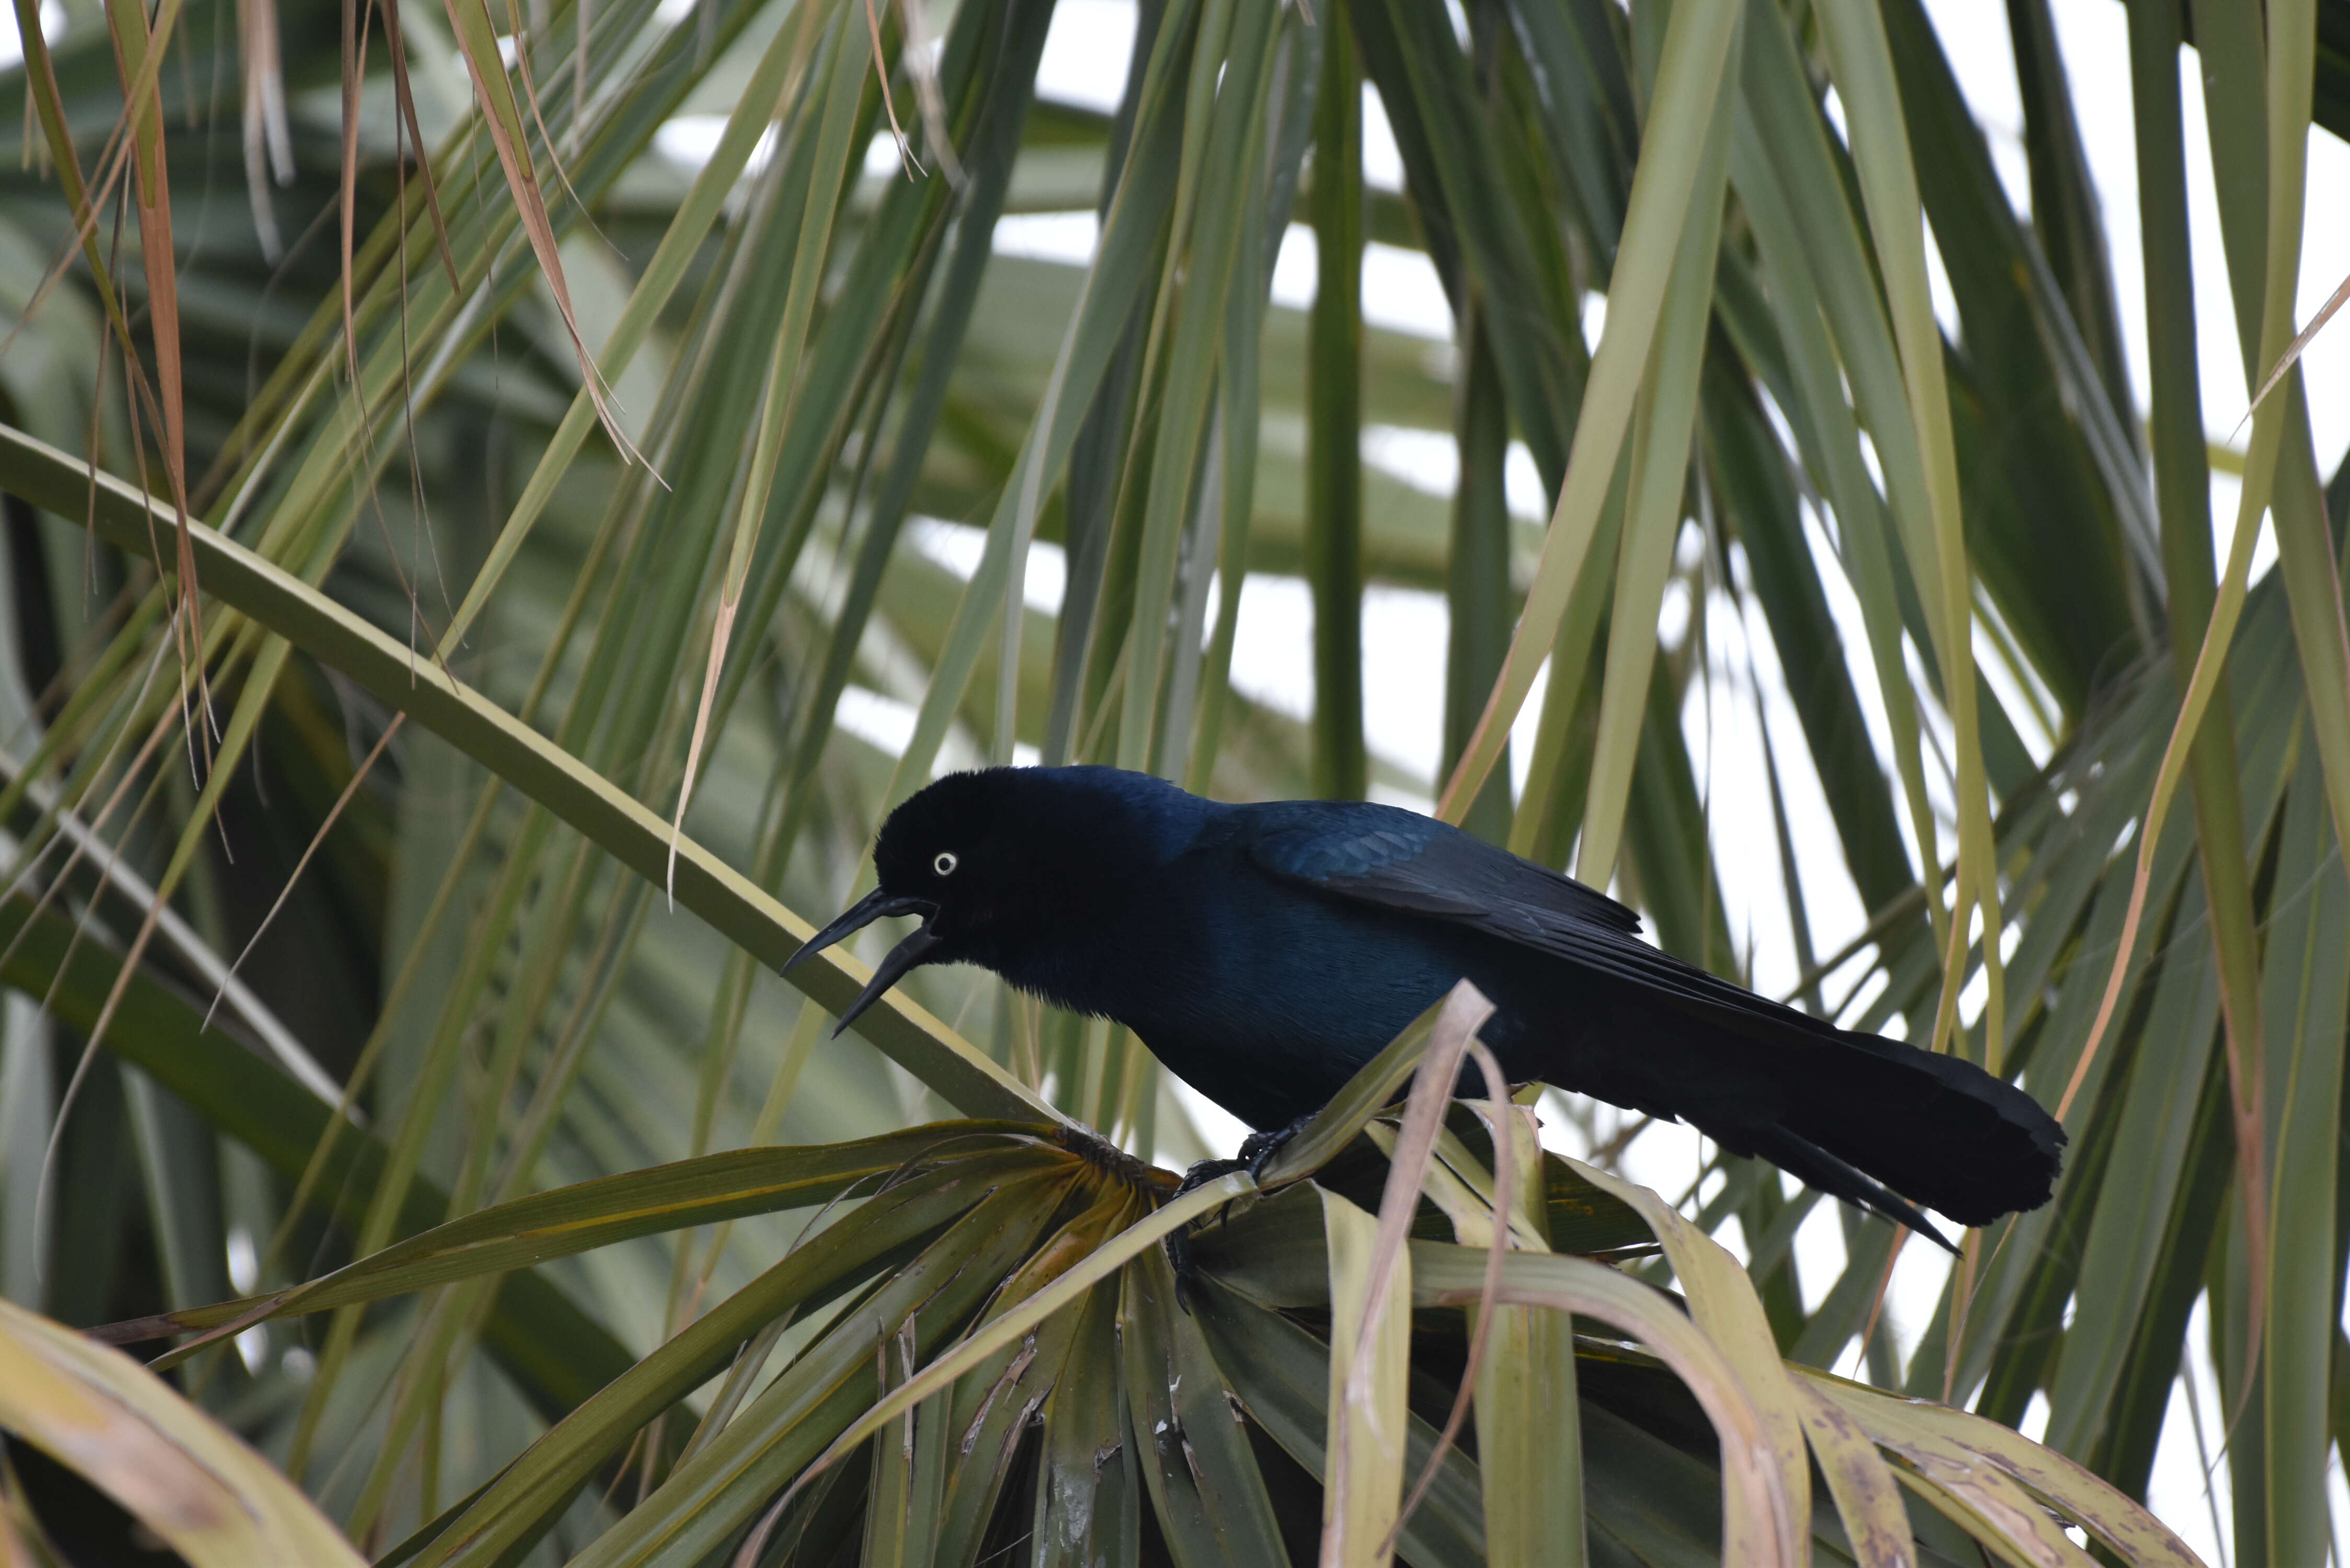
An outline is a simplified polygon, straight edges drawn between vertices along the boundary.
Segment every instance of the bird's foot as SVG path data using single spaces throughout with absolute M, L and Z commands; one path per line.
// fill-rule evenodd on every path
M 1301 1116 L 1281 1128 L 1253 1133 L 1242 1142 L 1239 1151 L 1239 1166 L 1247 1169 L 1253 1179 L 1259 1179 L 1282 1149 L 1310 1125 L 1317 1112 Z
M 1242 1158 L 1234 1159 L 1211 1159 L 1200 1161 L 1190 1167 L 1175 1189 L 1173 1196 L 1179 1198 L 1210 1182 L 1234 1172 L 1250 1169 L 1246 1144 L 1243 1146 Z
M 1191 1313 L 1191 1299 L 1197 1292 L 1200 1277 L 1189 1238 L 1191 1231 L 1203 1220 L 1180 1227 L 1167 1236 L 1164 1245 L 1175 1279 L 1177 1305 L 1188 1315 Z M 1225 1175 L 1248 1168 L 1246 1159 L 1210 1159 L 1192 1164 L 1178 1186 L 1173 1196 L 1178 1198 Z M 1224 1210 L 1217 1210 L 1220 1222 Z
M 1222 1177 L 1243 1170 L 1257 1179 L 1282 1148 L 1314 1119 L 1311 1112 L 1277 1129 L 1252 1133 L 1241 1144 L 1237 1158 L 1203 1160 L 1191 1165 L 1172 1195 L 1177 1198 Z M 1177 1304 L 1189 1315 L 1191 1297 L 1196 1293 L 1200 1277 L 1189 1239 L 1191 1231 L 1210 1223 L 1205 1217 L 1170 1234 L 1164 1245 L 1175 1274 Z M 1217 1209 L 1213 1222 L 1221 1226 L 1230 1211 L 1229 1205 Z

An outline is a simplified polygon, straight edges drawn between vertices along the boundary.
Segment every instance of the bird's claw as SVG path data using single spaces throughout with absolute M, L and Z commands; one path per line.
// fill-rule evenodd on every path
M 1251 1133 L 1240 1146 L 1237 1158 L 1203 1160 L 1191 1165 L 1172 1194 L 1176 1199 L 1223 1176 L 1244 1170 L 1253 1179 L 1260 1179 L 1277 1154 L 1314 1119 L 1310 1113 L 1280 1128 Z M 1164 1246 L 1175 1275 L 1177 1304 L 1188 1314 L 1201 1278 L 1190 1242 L 1190 1232 L 1211 1223 L 1205 1216 L 1169 1234 Z M 1218 1207 L 1212 1222 L 1220 1226 L 1229 1218 L 1230 1204 Z
M 1167 1255 L 1175 1278 L 1175 1303 L 1188 1315 L 1191 1314 L 1191 1299 L 1201 1280 L 1189 1239 L 1190 1231 L 1205 1220 L 1180 1226 L 1164 1240 Z M 1202 1160 L 1191 1166 L 1175 1189 L 1176 1199 L 1223 1176 L 1249 1168 L 1246 1159 Z M 1217 1217 L 1220 1223 L 1229 1205 L 1218 1209 Z
M 1179 1309 L 1187 1316 L 1192 1315 L 1191 1297 L 1199 1286 L 1200 1278 L 1197 1264 L 1189 1241 L 1189 1226 L 1184 1226 L 1169 1234 L 1164 1242 L 1174 1282 L 1174 1299 Z
M 1278 1153 L 1314 1119 L 1311 1113 L 1276 1129 L 1252 1133 L 1241 1143 L 1237 1158 L 1202 1160 L 1190 1167 L 1172 1196 L 1178 1198 L 1223 1176 L 1244 1170 L 1253 1179 L 1259 1179 Z M 1191 1299 L 1201 1280 L 1190 1241 L 1190 1232 L 1211 1222 L 1204 1217 L 1169 1234 L 1164 1244 L 1174 1273 L 1177 1303 L 1189 1316 Z M 1212 1221 L 1221 1227 L 1230 1215 L 1230 1204 L 1218 1207 Z
M 1175 1189 L 1172 1197 L 1180 1198 L 1222 1177 L 1249 1168 L 1243 1145 L 1243 1158 L 1235 1159 L 1211 1159 L 1200 1161 L 1190 1167 Z
M 1239 1166 L 1247 1170 L 1253 1179 L 1260 1179 L 1280 1151 L 1309 1126 L 1317 1113 L 1309 1113 L 1277 1129 L 1253 1133 L 1242 1142 L 1239 1151 Z

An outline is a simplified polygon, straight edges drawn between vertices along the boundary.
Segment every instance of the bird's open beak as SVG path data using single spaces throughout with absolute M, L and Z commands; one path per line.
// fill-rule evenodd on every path
M 787 972 L 804 959 L 836 943 L 879 919 L 911 914 L 923 914 L 926 922 L 901 940 L 880 962 L 865 989 L 842 1013 L 832 1033 L 835 1038 L 910 970 L 919 965 L 941 939 L 930 929 L 929 918 L 936 914 L 938 906 L 929 900 L 889 894 L 878 888 L 810 938 L 784 964 L 778 972 Z

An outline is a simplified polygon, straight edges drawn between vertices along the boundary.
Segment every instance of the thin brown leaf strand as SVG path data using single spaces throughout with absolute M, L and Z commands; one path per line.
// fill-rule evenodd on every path
M 558 152 L 553 133 L 545 119 L 531 65 L 528 37 L 509 0 L 509 13 L 513 19 L 516 42 L 514 75 L 519 78 L 524 89 L 524 98 L 547 154 L 549 167 L 567 195 L 593 229 L 593 219 L 587 216 L 587 205 L 569 180 Z M 575 138 L 585 102 L 575 105 L 573 125 Z
M 167 620 L 170 636 L 159 648 L 169 647 L 179 656 L 178 684 L 174 711 L 185 721 L 188 691 L 187 667 L 189 655 L 185 619 L 180 613 L 170 569 L 165 566 L 162 545 L 155 532 L 153 506 L 145 511 L 149 555 L 157 575 L 157 590 L 171 607 Z M 131 467 L 143 477 L 148 471 L 145 440 L 140 416 L 139 393 L 146 389 L 143 369 L 139 364 L 134 348 L 126 345 L 125 423 L 131 444 Z M 201 784 L 202 773 L 196 753 L 194 725 L 182 722 L 192 781 Z M 119 261 L 122 213 L 118 202 L 117 220 L 112 239 L 113 259 Z M 160 429 L 151 397 L 148 399 L 150 415 Z M 95 445 L 91 456 L 95 465 Z
M 1942 1400 L 1948 1404 L 1952 1398 L 1966 1325 L 1981 1262 L 1981 1231 L 1968 1230 L 1961 1240 L 1960 1252 L 1951 1282 L 1948 1352 L 1944 1358 Z
M 450 284 L 452 302 L 462 299 L 464 289 L 454 258 L 438 192 L 430 149 L 419 123 L 408 67 L 399 0 L 380 0 L 393 81 L 395 101 L 415 154 L 437 251 Z M 270 0 L 251 0 L 254 4 L 267 5 Z
M 470 0 L 443 0 L 484 110 L 483 121 L 516 204 L 517 213 L 575 350 L 587 389 L 600 423 L 626 462 L 641 464 L 643 457 L 620 427 L 610 406 L 600 373 L 579 329 L 561 265 L 554 234 L 536 177 L 522 161 L 504 118 L 497 112 L 492 76 L 500 88 L 508 86 L 503 70 L 477 57 L 457 8 Z M 514 104 L 510 90 L 504 96 L 509 109 Z
M 1860 1338 L 1864 1356 L 1878 1324 L 1896 1263 L 1902 1250 L 1911 1233 L 1908 1227 L 1897 1223 L 1888 1255 L 1875 1290 Z
M 2350 275 L 2346 277 L 2303 330 L 2288 345 L 2251 400 L 2245 416 L 2247 420 L 2297 361 L 2316 336 L 2350 298 Z
M 901 0 L 905 31 L 901 54 L 914 85 L 930 152 L 953 189 L 961 192 L 966 182 L 965 174 L 953 147 L 931 50 L 931 37 L 922 0 Z
M 2250 1258 L 2264 1257 L 2268 1224 L 2268 1178 L 2265 1167 L 2264 1054 L 2258 1040 L 2238 1027 L 2227 1010 L 2225 986 L 2221 987 L 2224 1058 L 2228 1068 L 2230 1106 Z M 2264 1325 L 2268 1269 L 2248 1268 L 2245 1367 L 2255 1366 Z M 2249 1040 L 2248 1051 L 2239 1042 Z M 2252 1386 L 2249 1376 L 2243 1386 Z
M 165 40 L 151 36 L 143 5 L 132 5 L 127 21 L 110 28 L 120 74 L 135 97 L 126 101 L 123 114 L 130 126 L 127 140 L 133 156 L 142 259 L 146 275 L 150 331 L 161 404 L 164 466 L 177 524 L 178 607 L 184 683 L 192 671 L 203 721 L 209 721 L 211 703 L 202 657 L 201 609 L 186 494 L 184 407 L 172 213 L 160 92 L 154 82 Z M 125 51 L 126 43 L 134 39 L 143 51 L 134 84 Z M 203 722 L 194 726 L 203 741 L 207 767 L 211 760 L 211 733 Z
M 2129 901 L 2105 990 L 2085 1043 L 2054 1113 L 2058 1121 L 2064 1121 L 2099 1051 L 2117 1005 L 2128 969 L 2149 888 L 2154 846 L 2162 823 L 2150 810 L 2139 822 L 2139 839 Z M 2170 750 L 2182 752 L 2193 734 L 2183 711 L 2170 739 Z M 2204 656 L 2212 652 L 2207 639 Z
M 347 371 L 355 399 L 361 396 L 361 373 L 357 356 L 354 296 L 355 218 L 359 94 L 365 60 L 367 19 L 371 10 L 371 0 L 360 0 L 360 4 L 342 6 L 341 100 L 338 231 L 340 250 L 339 289 L 344 327 L 343 337 Z M 359 420 L 363 439 L 367 422 L 363 410 Z
M 1957 1026 L 1957 1002 L 1965 974 L 1965 962 L 1969 946 L 1966 935 L 1971 911 L 1967 897 L 1967 883 L 1961 860 L 1954 878 L 1954 894 L 1949 924 L 1949 940 L 1942 970 L 1942 981 L 1929 1049 L 1938 1054 L 1952 1047 Z
M 289 182 L 293 173 L 289 127 L 286 120 L 277 20 L 274 0 L 237 0 L 236 9 L 243 100 L 241 107 L 241 141 L 249 204 L 264 260 L 274 265 L 283 258 L 285 249 L 270 192 L 273 174 L 279 184 Z
M 92 824 L 88 839 L 74 843 L 73 851 L 36 899 L 26 919 L 0 954 L 0 965 L 4 965 L 31 929 L 32 920 L 56 898 L 93 842 L 102 842 L 99 834 L 130 785 L 147 766 L 161 739 L 171 732 L 171 714 L 160 715 L 142 747 L 116 784 Z M 99 871 L 101 893 L 111 882 L 113 863 L 120 854 L 119 846 L 110 846 L 107 865 Z M 14 898 L 23 878 L 31 875 L 36 864 L 27 864 L 1 898 Z M 149 682 L 161 663 L 161 644 L 158 645 L 156 659 L 151 660 L 148 674 Z M 116 750 L 128 732 L 127 725 L 119 736 Z M 147 688 L 143 685 L 140 696 L 142 702 Z M 131 824 L 135 825 L 138 813 L 134 813 Z
M 1363 1312 L 1353 1346 L 1332 1345 L 1332 1355 L 1348 1356 L 1344 1386 L 1348 1398 L 1367 1381 L 1382 1325 L 1392 1307 L 1396 1277 L 1445 1110 L 1471 1037 L 1495 1009 L 1474 985 L 1464 980 L 1448 996 L 1430 1048 L 1416 1071 L 1382 1195 Z M 1342 1523 L 1346 1518 L 1351 1421 L 1335 1422 L 1336 1447 L 1328 1458 L 1327 1470 L 1338 1493 L 1328 1517 Z M 1344 1561 L 1340 1528 L 1326 1532 L 1321 1559 L 1326 1566 Z
M 684 775 L 681 783 L 675 815 L 671 826 L 663 886 L 671 909 L 674 910 L 674 872 L 684 815 L 689 805 L 713 702 L 715 689 L 723 667 L 739 600 L 731 592 L 722 589 L 704 679 L 690 742 Z
M 128 163 L 131 116 L 118 116 L 99 154 L 99 182 L 94 193 L 84 185 L 51 56 L 39 26 L 36 0 L 20 0 L 17 7 L 27 81 L 59 180 L 77 219 L 76 234 L 66 244 L 0 345 L 2 353 L 69 265 L 72 253 L 78 244 L 90 267 L 105 311 L 126 351 L 131 351 L 131 331 L 96 242 L 99 216 Z M 156 65 L 151 58 L 135 83 L 126 84 L 126 103 L 135 100 L 154 79 Z M 159 24 L 177 16 L 177 5 L 167 5 L 159 15 Z
M 896 114 L 876 0 L 864 0 L 864 6 L 878 84 L 879 88 L 883 105 L 902 165 L 910 179 L 924 173 Z
M 405 710 L 396 711 L 380 736 L 340 794 L 321 823 L 262 920 L 224 974 L 204 1015 L 203 1026 L 208 1027 L 229 984 L 246 958 L 270 927 L 317 850 L 408 716 Z
M 1516 1109 L 1498 1062 L 1491 1051 L 1472 1034 L 1467 1044 L 1485 1080 L 1491 1102 L 1490 1120 L 1494 1137 L 1492 1224 L 1488 1244 L 1486 1270 L 1466 1361 L 1449 1416 L 1417 1480 L 1407 1493 L 1378 1556 L 1383 1559 L 1392 1556 L 1404 1527 L 1430 1490 L 1466 1418 L 1487 1348 L 1492 1317 L 1502 1286 L 1503 1260 L 1511 1246 L 1511 1226 L 1514 1216 L 1517 1135 Z

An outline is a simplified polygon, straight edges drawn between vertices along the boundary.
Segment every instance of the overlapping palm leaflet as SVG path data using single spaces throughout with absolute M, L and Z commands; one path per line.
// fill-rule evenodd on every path
M 2127 7 L 2152 405 L 2133 396 L 2107 246 L 2045 0 L 2009 5 L 2032 195 L 2020 218 L 1916 0 L 1145 2 L 1115 114 L 1036 100 L 1045 0 L 536 0 L 525 7 L 18 1 L 26 59 L 0 81 L 21 154 L 0 186 L 7 633 L 0 1294 L 75 1326 L 171 1310 L 181 1396 L 26 1312 L 0 1318 L 1 1549 L 55 1546 L 62 1457 L 199 1562 L 1280 1562 L 1456 1563 L 2189 1560 L 2138 1508 L 2189 1351 L 2221 1394 L 2188 1426 L 2227 1445 L 2212 1521 L 2237 1563 L 2324 1561 L 2344 1367 L 2350 671 L 2337 566 L 2350 480 L 2324 477 L 2294 371 L 2260 402 L 2240 454 L 2207 445 L 2190 275 L 2179 45 L 2201 73 L 2232 308 L 2250 387 L 2292 344 L 2309 126 L 2350 129 L 2350 3 L 2136 0 Z M 1921 1339 L 1898 1344 L 1874 1310 L 1898 1235 L 1847 1216 L 1843 1273 L 1801 1282 L 1790 1240 L 1818 1200 L 1727 1159 L 1689 1208 L 1534 1148 L 1502 1105 L 1372 1115 L 1430 1039 L 1409 1035 L 1276 1169 L 1169 1203 L 1170 1181 L 1068 1137 L 1066 1117 L 1174 1158 L 1206 1152 L 1134 1041 L 940 972 L 820 1044 L 863 974 L 852 957 L 768 972 L 857 882 L 875 822 L 935 769 L 976 758 L 1115 761 L 1235 798 L 1430 788 L 1455 821 L 1631 897 L 1669 950 L 1736 973 L 1702 779 L 1681 727 L 1724 613 L 1768 631 L 1797 722 L 1769 765 L 1815 774 L 1870 926 L 1845 952 L 1818 950 L 1783 812 L 1781 884 L 1811 1006 L 1967 1054 L 2062 1109 L 2074 1153 L 2054 1205 L 1976 1237 Z M 1366 751 L 1359 608 L 1367 582 L 1440 590 L 1451 604 L 1443 780 L 1409 780 Z M 1302 723 L 1233 690 L 1234 604 L 1250 572 L 1302 574 L 1315 595 L 1316 704 Z M 1451 351 L 1365 325 L 1357 261 L 1367 240 L 1425 251 L 1454 309 Z M 1368 426 L 1451 440 L 1460 483 L 1440 501 L 1360 462 Z M 1092 213 L 1089 265 L 996 254 L 1001 219 Z M 1181 1311 L 1157 1238 L 1234 1197 Z M 1270 303 L 1275 252 L 1302 225 L 1319 247 L 1311 310 Z M 1404 190 L 1364 185 L 1362 85 L 1394 126 Z M 1503 479 L 1513 441 L 1530 452 L 1553 514 L 1514 517 Z M 1506 786 L 1505 737 L 1547 664 L 1523 790 Z M 687 116 L 723 127 L 698 166 L 654 149 Z M 1939 243 L 1957 330 L 1937 323 L 1921 212 Z M 2211 516 L 2211 464 L 2241 468 L 2240 514 Z M 318 1506 L 218 1444 L 247 1434 Z M 96 1453 L 70 1435 L 101 1404 L 127 1435 Z M 1044 549 L 1066 565 L 1056 602 L 1024 590 Z M 2281 566 L 2247 587 L 2264 509 Z M 1672 640 L 1656 629 L 1676 578 L 1692 615 Z M 2042 1396 L 2046 1448 L 2007 1432 Z

